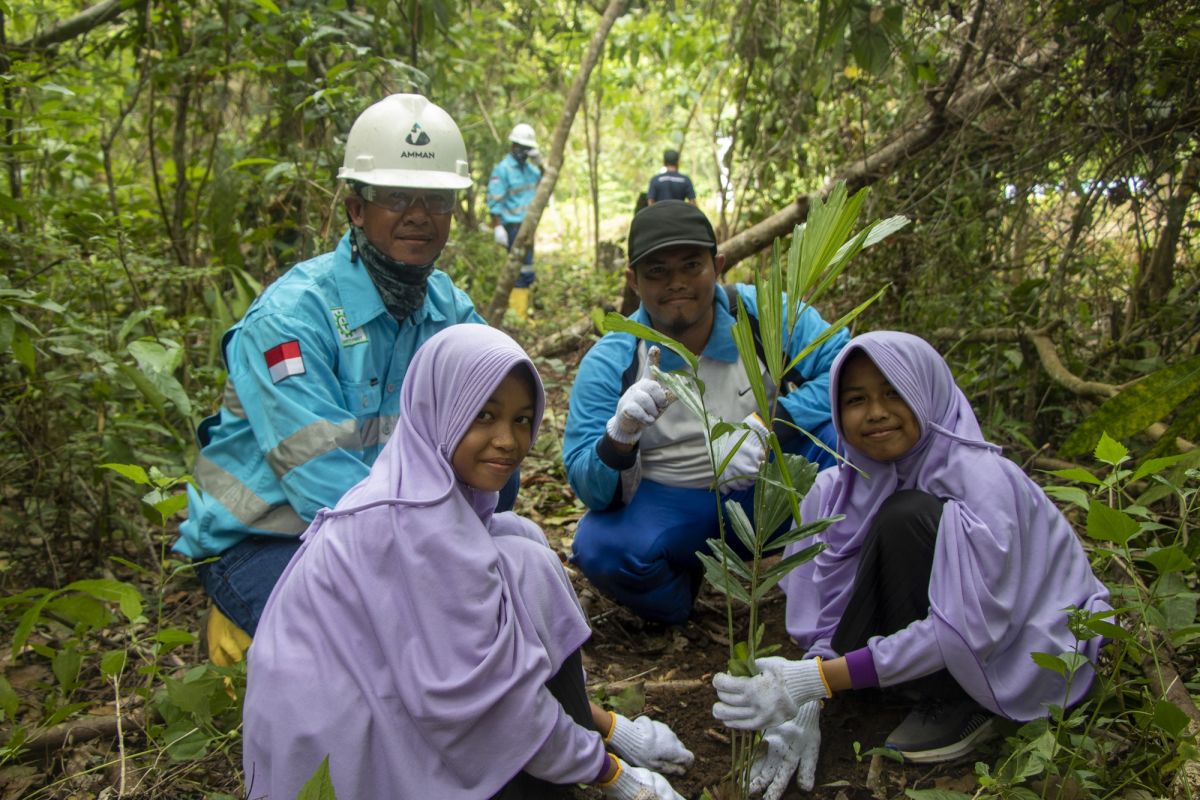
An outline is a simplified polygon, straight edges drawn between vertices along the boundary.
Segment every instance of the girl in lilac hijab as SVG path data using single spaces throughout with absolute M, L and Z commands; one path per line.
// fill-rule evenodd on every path
M 801 506 L 803 520 L 844 516 L 816 537 L 826 548 L 785 578 L 788 632 L 806 653 L 805 660 L 758 659 L 759 674 L 748 679 L 719 674 L 713 681 L 720 698 L 713 713 L 733 728 L 765 730 L 766 752 L 754 766 L 755 789 L 771 800 L 780 797 L 793 771 L 804 791 L 812 788 L 819 742 L 819 701 L 842 689 L 898 686 L 916 707 L 885 742 L 913 763 L 933 763 L 961 757 L 991 733 L 996 716 L 1022 722 L 1047 715 L 1049 705 L 1068 706 L 1080 700 L 1092 683 L 1099 638 L 1078 641 L 1068 626 L 1069 608 L 1101 613 L 1110 609 L 1107 590 L 1095 576 L 1073 529 L 1037 484 L 983 437 L 975 415 L 942 357 L 924 339 L 901 332 L 875 332 L 852 338 L 830 368 L 833 418 L 849 463 L 822 471 Z M 1036 665 L 1030 655 L 1082 653 L 1089 661 L 1069 678 Z M 788 554 L 812 543 L 793 544 Z
M 545 406 L 543 388 L 534 366 L 512 338 L 487 326 L 459 325 L 440 332 L 418 349 L 404 382 L 398 427 L 367 476 L 333 508 L 318 513 L 268 602 L 248 658 L 248 683 L 244 714 L 244 776 L 248 798 L 293 799 L 327 757 L 334 790 L 345 798 L 533 798 L 558 796 L 560 784 L 597 783 L 608 797 L 679 799 L 660 772 L 682 772 L 692 758 L 668 727 L 643 716 L 635 721 L 602 710 L 587 701 L 579 648 L 591 633 L 563 567 L 536 524 L 513 513 L 494 514 L 497 495 L 531 447 Z

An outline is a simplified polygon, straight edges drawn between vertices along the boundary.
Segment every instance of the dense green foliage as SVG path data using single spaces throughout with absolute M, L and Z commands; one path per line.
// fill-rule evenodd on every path
M 707 3 L 636 4 L 614 26 L 566 145 L 564 167 L 538 232 L 540 313 L 516 334 L 529 347 L 617 300 L 620 276 L 601 255 L 622 241 L 630 212 L 667 146 L 676 146 L 723 238 L 746 232 L 838 177 L 872 188 L 866 217 L 907 216 L 914 224 L 861 256 L 826 292 L 821 311 L 833 320 L 890 286 L 855 326 L 903 328 L 929 336 L 948 356 L 991 437 L 1028 465 L 1069 468 L 1052 457 L 1085 457 L 1108 430 L 1145 469 L 1129 475 L 1110 451 L 1097 470 L 1061 476 L 1104 489 L 1106 507 L 1134 519 L 1138 534 L 1095 536 L 1103 521 L 1128 528 L 1079 493 L 1061 498 L 1099 542 L 1096 568 L 1140 610 L 1113 668 L 1106 704 L 1022 733 L 1012 761 L 981 774 L 988 791 L 1015 797 L 1038 779 L 1040 794 L 1104 796 L 1095 786 L 1164 793 L 1189 750 L 1187 729 L 1142 669 L 1146 662 L 1194 675 L 1195 589 L 1195 440 L 1200 434 L 1200 199 L 1200 13 L 1192 2 L 1062 0 L 907 4 L 853 0 L 715 0 Z M 48 664 L 48 676 L 29 691 L 0 677 L 0 703 L 9 738 L 0 766 L 16 758 L 25 736 L 128 693 L 157 709 L 143 764 L 216 752 L 235 770 L 237 672 L 184 664 L 195 636 L 163 615 L 181 589 L 195 589 L 188 567 L 168 556 L 180 488 L 195 455 L 194 426 L 217 405 L 224 380 L 219 337 L 261 288 L 298 260 L 329 249 L 346 225 L 335 177 L 346 132 L 359 110 L 390 91 L 422 91 L 449 110 L 466 135 L 476 186 L 464 194 L 442 266 L 482 304 L 498 280 L 504 258 L 476 228 L 486 216 L 481 189 L 513 123 L 528 120 L 547 141 L 602 8 L 579 0 L 532 4 L 495 0 L 99 2 L 91 18 L 61 0 L 0 0 L 0 583 L 12 665 Z M 767 241 L 732 269 L 748 279 L 767 264 Z M 1109 725 L 1120 742 L 1092 733 Z

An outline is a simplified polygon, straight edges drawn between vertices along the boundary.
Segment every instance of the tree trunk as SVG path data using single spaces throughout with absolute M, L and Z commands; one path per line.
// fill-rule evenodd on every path
M 533 200 L 519 230 L 502 271 L 494 294 L 484 314 L 490 324 L 495 325 L 501 320 L 522 262 L 533 241 L 538 224 L 555 186 L 564 156 L 565 145 L 575 116 L 581 104 L 590 74 L 600 57 L 608 34 L 616 20 L 624 11 L 628 0 L 610 0 L 570 90 L 561 116 L 553 136 L 550 154 Z
M 1175 255 L 1185 219 L 1188 206 L 1195 194 L 1200 174 L 1200 152 L 1196 152 L 1185 164 L 1176 190 L 1168 202 L 1166 212 L 1166 221 L 1145 271 L 1139 278 L 1136 294 L 1138 310 L 1144 312 L 1155 308 L 1166 302 L 1167 296 L 1174 284 Z M 1135 312 L 1134 317 L 1141 317 L 1145 314 Z

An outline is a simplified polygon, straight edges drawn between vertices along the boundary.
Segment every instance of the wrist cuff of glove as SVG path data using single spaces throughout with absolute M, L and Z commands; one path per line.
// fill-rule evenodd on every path
M 634 444 L 640 439 L 642 431 L 640 429 L 633 433 L 628 433 L 621 430 L 618 417 L 614 416 L 607 421 L 605 428 L 606 435 L 613 441 L 621 444 L 630 445 Z
M 815 699 L 832 697 L 832 692 L 823 671 L 822 661 L 819 656 L 812 659 L 816 669 L 805 665 L 803 661 L 798 664 L 797 668 L 787 670 L 784 676 L 784 681 L 787 692 L 796 702 L 803 703 Z
M 634 732 L 635 724 L 627 718 L 622 718 L 613 714 L 613 724 L 609 737 L 605 740 L 615 752 L 626 757 L 639 749 L 640 742 Z M 640 766 L 646 766 L 643 764 L 636 764 Z M 634 759 L 635 765 L 638 760 Z
M 615 732 L 616 732 L 618 724 L 618 715 L 609 709 L 607 712 L 610 719 L 610 725 L 608 734 L 602 737 L 604 742 L 606 745 L 610 743 Z
M 606 781 L 602 781 L 597 784 L 600 789 L 605 789 L 614 785 L 620 777 L 623 771 L 623 764 L 619 758 L 611 754 L 606 755 L 615 765 L 615 770 L 611 778 Z

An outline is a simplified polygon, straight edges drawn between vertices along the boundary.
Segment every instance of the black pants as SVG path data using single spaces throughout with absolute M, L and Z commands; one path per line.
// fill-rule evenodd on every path
M 872 636 L 891 634 L 928 615 L 930 606 L 928 593 L 942 504 L 938 498 L 919 490 L 901 490 L 886 499 L 872 522 L 861 551 L 859 564 L 848 605 L 831 640 L 832 649 L 841 654 L 865 647 Z M 950 700 L 962 699 L 965 693 L 946 669 L 903 685 L 904 694 L 917 697 Z
M 580 651 L 576 650 L 563 663 L 558 671 L 545 685 L 575 722 L 591 730 L 595 729 L 585 683 Z M 570 796 L 571 787 L 555 785 L 521 771 L 491 800 L 562 800 Z

